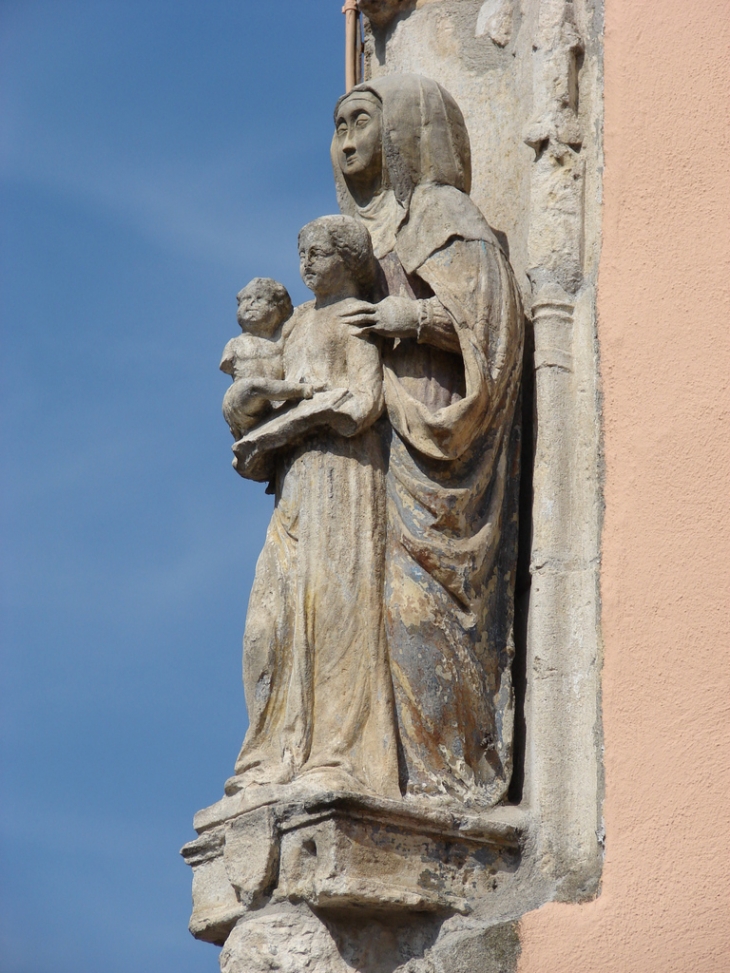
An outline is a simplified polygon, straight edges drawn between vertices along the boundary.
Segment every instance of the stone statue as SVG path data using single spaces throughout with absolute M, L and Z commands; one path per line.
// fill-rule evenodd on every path
M 507 260 L 486 221 L 470 199 L 470 148 L 464 120 L 456 103 L 437 83 L 414 75 L 394 75 L 359 85 L 337 104 L 332 155 L 340 207 L 368 227 L 389 295 L 373 306 L 363 303 L 344 312 L 353 325 L 382 336 L 388 436 L 385 608 L 387 646 L 397 714 L 401 792 L 409 796 L 449 797 L 473 806 L 491 806 L 504 798 L 511 775 L 513 708 L 511 680 L 513 601 L 516 556 L 520 426 L 516 418 L 522 365 L 523 315 L 517 286 Z
M 281 331 L 284 382 L 296 388 L 317 389 L 309 399 L 276 414 L 242 437 L 234 446 L 237 470 L 245 476 L 273 481 L 276 505 L 257 570 L 248 610 L 244 646 L 244 682 L 250 725 L 228 793 L 246 788 L 250 806 L 258 802 L 257 789 L 296 782 L 318 787 L 399 797 L 394 707 L 383 620 L 385 536 L 385 464 L 381 431 L 374 427 L 383 410 L 383 373 L 378 336 L 355 334 L 341 308 L 373 298 L 378 274 L 369 234 L 362 223 L 348 216 L 329 216 L 305 226 L 298 237 L 302 276 L 316 300 L 298 307 Z
M 243 672 L 251 727 L 227 791 L 268 786 L 306 777 L 332 788 L 491 806 L 503 799 L 510 779 L 512 731 L 512 605 L 516 552 L 519 425 L 515 420 L 522 354 L 522 313 L 515 279 L 491 229 L 469 198 L 469 140 L 458 105 L 437 83 L 415 76 L 397 76 L 358 86 L 337 104 L 332 154 L 343 217 L 327 217 L 303 228 L 299 241 L 303 278 L 317 298 L 287 319 L 277 342 L 279 371 L 266 376 L 269 399 L 305 399 L 254 425 L 267 386 L 250 373 L 237 379 L 225 397 L 229 422 L 242 436 L 233 448 L 241 475 L 271 481 L 277 501 L 248 607 Z M 250 298 L 266 286 L 256 281 L 240 294 L 239 319 L 264 336 L 245 340 L 270 343 L 287 301 L 272 288 L 257 319 Z M 384 400 L 387 417 L 376 428 Z
M 260 422 L 233 446 L 240 474 L 273 482 L 277 502 L 249 604 L 244 653 L 244 679 L 251 726 L 227 792 L 259 787 L 301 781 L 386 796 L 426 797 L 486 808 L 503 799 L 510 779 L 512 731 L 512 604 L 516 547 L 519 425 L 515 421 L 521 364 L 522 316 L 516 283 L 491 229 L 469 198 L 469 142 L 456 102 L 434 82 L 411 75 L 362 84 L 338 103 L 332 154 L 343 217 L 327 217 L 304 228 L 299 241 L 303 278 L 316 295 L 315 305 L 303 305 L 283 326 L 278 344 L 283 361 L 269 397 L 306 399 Z M 262 383 L 235 375 L 226 403 L 240 386 L 239 402 L 261 401 Z M 280 321 L 271 298 L 260 320 Z M 385 401 L 387 420 L 375 428 Z M 245 299 L 247 322 L 256 320 Z
M 234 465 L 241 476 L 266 483 L 277 499 L 251 593 L 244 639 L 244 684 L 250 724 L 224 798 L 195 817 L 199 837 L 182 851 L 194 870 L 194 909 L 190 928 L 199 938 L 226 945 L 221 962 L 226 973 L 291 968 L 261 959 L 260 935 L 284 956 L 292 937 L 314 937 L 332 951 L 333 935 L 308 909 L 408 910 L 441 916 L 470 914 L 478 900 L 510 901 L 524 826 L 504 807 L 512 766 L 513 704 L 511 676 L 520 440 L 519 409 L 524 317 L 513 272 L 488 223 L 470 199 L 470 146 L 464 120 L 454 99 L 434 81 L 412 75 L 391 75 L 354 87 L 336 106 L 332 158 L 341 212 L 306 225 L 299 235 L 300 268 L 315 300 L 293 310 L 283 286 L 260 278 L 239 293 L 239 321 L 245 333 L 227 345 L 221 367 L 234 378 L 223 411 L 234 435 Z M 322 970 L 341 970 L 334 952 Z M 403 943 L 417 935 L 406 920 Z

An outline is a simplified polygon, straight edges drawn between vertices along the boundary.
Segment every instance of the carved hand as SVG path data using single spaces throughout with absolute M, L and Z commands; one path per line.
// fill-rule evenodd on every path
M 325 426 L 335 427 L 342 426 L 340 430 L 343 435 L 353 434 L 356 430 L 352 419 L 347 415 L 341 415 L 338 409 L 352 396 L 347 389 L 337 388 L 322 392 L 316 392 L 310 400 L 300 402 L 265 420 L 241 437 L 232 447 L 236 458 L 234 465 L 239 474 L 249 479 L 264 480 L 272 476 L 272 459 L 274 454 L 295 444 L 318 428 Z
M 354 300 L 342 301 L 341 319 L 351 327 L 353 332 L 361 336 L 373 333 L 392 338 L 408 338 L 417 336 L 419 319 L 417 302 L 407 298 L 389 296 L 377 304 Z

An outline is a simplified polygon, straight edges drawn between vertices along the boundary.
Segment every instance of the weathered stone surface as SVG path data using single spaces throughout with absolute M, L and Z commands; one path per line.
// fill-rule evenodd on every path
M 366 905 L 375 911 L 401 908 L 428 911 L 471 913 L 475 897 L 492 893 L 497 887 L 496 875 L 507 881 L 519 863 L 519 831 L 515 827 L 477 817 L 455 829 L 454 823 L 404 814 L 400 808 L 387 805 L 374 806 L 346 799 L 322 802 L 318 810 L 310 808 L 304 813 L 290 813 L 282 823 L 282 850 L 277 896 L 304 900 L 318 907 L 339 907 L 347 905 Z
M 454 813 L 430 806 L 343 793 L 324 793 L 238 813 L 229 801 L 207 816 L 208 828 L 182 851 L 194 871 L 194 910 L 190 926 L 195 937 L 214 942 L 223 942 L 238 919 L 275 903 L 303 903 L 324 913 L 355 909 L 372 916 L 401 914 L 403 922 L 412 914 L 432 913 L 442 917 L 483 912 L 486 903 L 493 914 L 508 915 L 514 907 L 515 887 L 527 830 L 527 820 L 516 808 L 502 808 L 480 814 Z
M 247 909 L 254 908 L 269 898 L 278 878 L 279 868 L 279 844 L 277 832 L 277 821 L 274 811 L 268 807 L 263 807 L 233 820 L 225 829 L 224 859 L 227 877 L 240 903 Z
M 222 973 L 368 973 L 506 973 L 514 969 L 520 951 L 516 928 L 511 922 L 480 929 L 466 928 L 452 930 L 442 921 L 414 915 L 407 924 L 375 918 L 366 921 L 355 913 L 331 915 L 325 920 L 314 911 L 302 906 L 283 905 L 269 908 L 241 920 L 233 930 L 221 954 Z
M 223 854 L 225 839 L 224 829 L 219 827 L 205 833 L 195 841 L 188 843 L 182 851 L 185 861 L 193 868 L 193 912 L 190 922 L 190 931 L 196 938 L 213 943 L 222 944 L 235 923 L 244 914 L 244 909 L 228 877 Z
M 220 958 L 221 973 L 321 973 L 346 973 L 347 969 L 327 928 L 316 916 L 307 910 L 289 907 L 254 914 L 238 923 L 227 940 Z
M 504 47 L 510 40 L 512 35 L 514 14 L 514 0 L 486 0 L 479 11 L 475 33 L 477 37 L 487 35 L 497 46 Z

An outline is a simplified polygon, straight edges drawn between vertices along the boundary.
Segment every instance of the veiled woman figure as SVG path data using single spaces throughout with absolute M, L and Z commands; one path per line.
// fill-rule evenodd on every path
M 382 335 L 385 400 L 389 422 L 386 485 L 387 529 L 384 596 L 386 640 L 396 708 L 401 792 L 410 796 L 443 796 L 481 807 L 494 805 L 505 797 L 511 774 L 513 722 L 513 602 L 517 538 L 517 495 L 519 472 L 519 400 L 523 345 L 523 313 L 514 274 L 489 225 L 470 198 L 470 146 L 463 117 L 454 99 L 435 82 L 415 75 L 390 75 L 355 87 L 336 107 L 332 156 L 340 209 L 368 226 L 388 295 L 378 303 L 347 301 L 341 315 L 358 334 L 370 329 Z

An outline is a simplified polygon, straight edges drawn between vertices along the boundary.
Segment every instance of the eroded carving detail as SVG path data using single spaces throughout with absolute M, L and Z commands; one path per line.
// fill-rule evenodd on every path
M 501 47 L 505 47 L 509 42 L 512 36 L 514 11 L 513 6 L 513 0 L 485 0 L 479 12 L 475 33 L 477 37 L 486 35 L 496 44 Z

